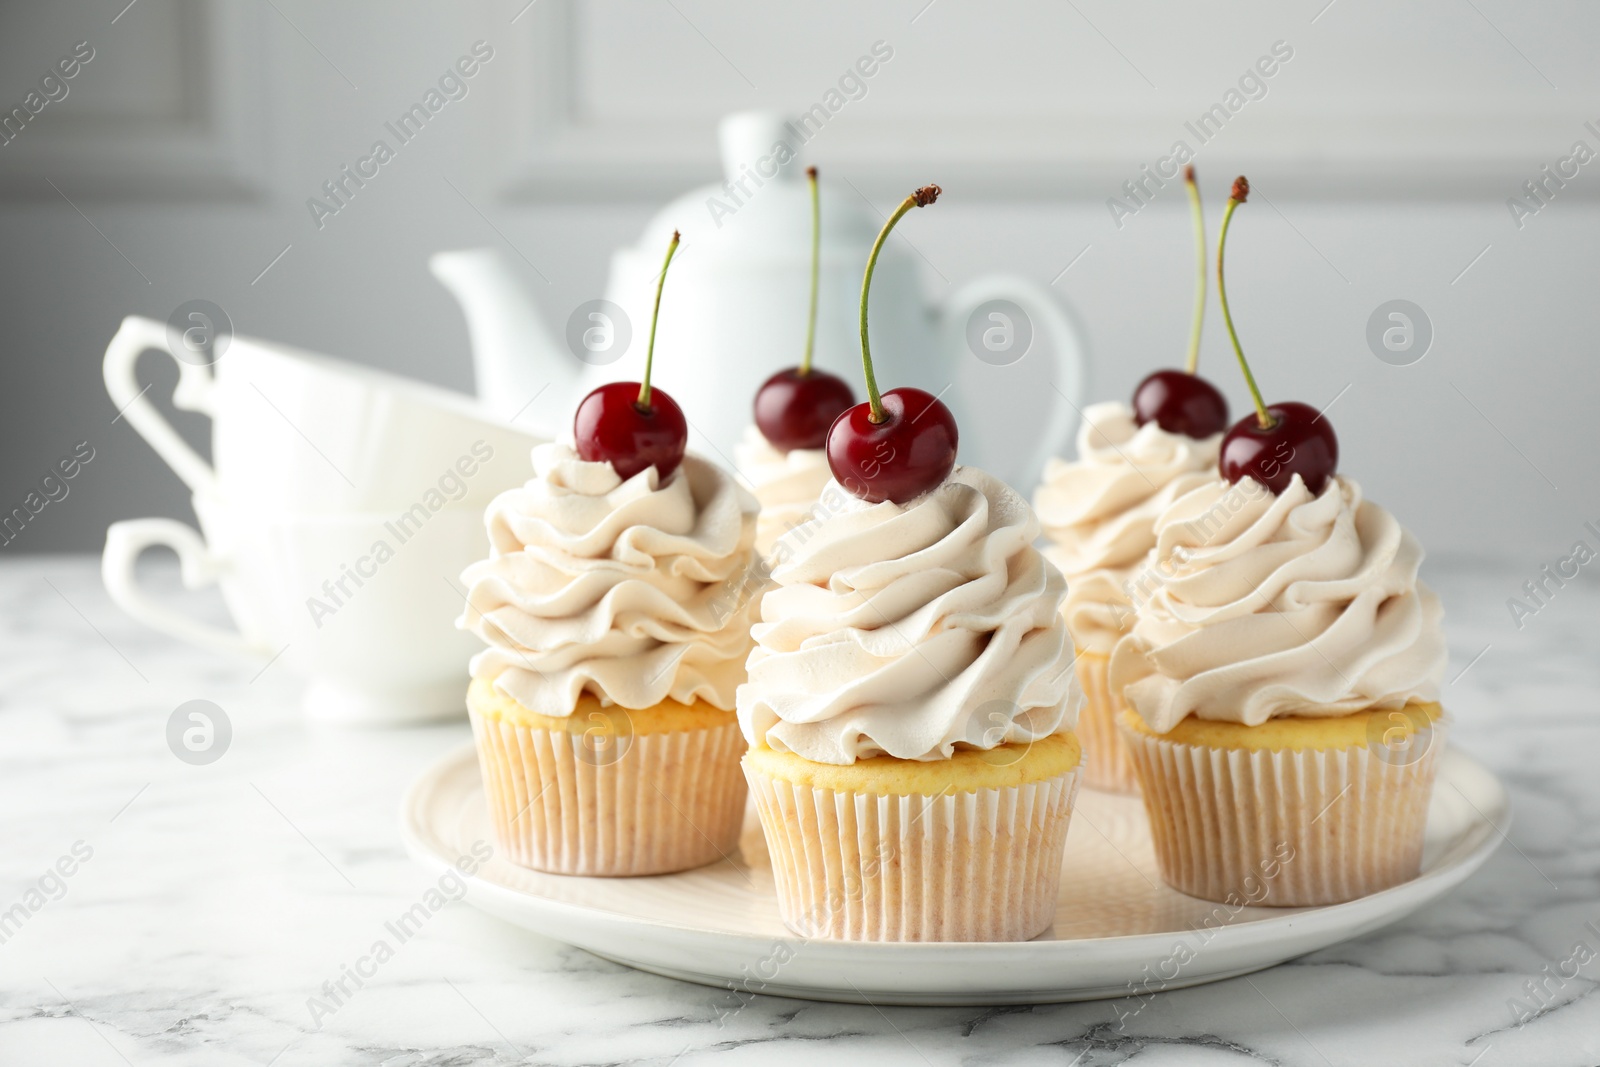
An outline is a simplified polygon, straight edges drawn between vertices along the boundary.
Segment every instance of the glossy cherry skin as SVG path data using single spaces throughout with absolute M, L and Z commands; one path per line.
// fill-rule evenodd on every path
M 1284 402 L 1267 407 L 1267 411 L 1275 421 L 1271 428 L 1261 429 L 1257 414 L 1253 411 L 1233 426 L 1223 438 L 1219 460 L 1220 473 L 1230 482 L 1236 483 L 1245 477 L 1252 477 L 1277 495 L 1288 487 L 1294 475 L 1299 474 L 1312 494 L 1319 495 L 1337 470 L 1338 442 L 1330 422 L 1311 406 L 1297 402 Z
M 778 372 L 765 381 L 757 392 L 754 403 L 754 419 L 759 430 L 773 447 L 784 453 L 799 449 L 820 449 L 825 446 L 829 429 L 838 416 L 855 404 L 854 394 L 846 381 L 837 375 L 816 368 L 804 373 L 796 366 Z
M 842 413 L 829 430 L 826 445 L 828 461 L 835 480 L 848 491 L 872 504 L 886 500 L 902 505 L 941 485 L 954 468 L 958 446 L 958 429 L 952 412 L 936 397 L 920 389 L 906 387 L 889 390 L 880 397 L 887 417 L 883 423 L 872 423 L 870 403 L 859 404 Z
M 1202 439 L 1223 431 L 1230 425 L 1227 400 L 1216 387 L 1202 377 L 1175 369 L 1163 369 L 1150 374 L 1137 387 L 1133 396 L 1133 407 L 1136 423 L 1141 426 L 1153 420 L 1169 433 L 1186 435 L 1195 439 Z
M 594 389 L 579 404 L 574 421 L 575 448 L 583 460 L 593 462 L 610 462 L 623 480 L 627 480 L 654 464 L 662 481 L 677 469 L 683 458 L 687 440 L 687 424 L 679 406 L 664 390 L 652 388 L 649 409 L 637 404 L 641 386 L 636 382 L 612 382 Z

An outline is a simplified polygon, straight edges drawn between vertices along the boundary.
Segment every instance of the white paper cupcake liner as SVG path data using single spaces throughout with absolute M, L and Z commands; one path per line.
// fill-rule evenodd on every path
M 1077 770 L 1029 785 L 926 797 L 844 793 L 796 784 L 755 771 L 745 768 L 765 834 L 784 924 L 801 936 L 870 941 L 1015 941 L 1031 939 L 1050 927 L 1055 916 L 1064 844 L 1079 777 Z
M 583 735 L 521 726 L 470 709 L 491 820 L 499 848 L 514 863 L 546 872 L 573 875 L 622 876 L 659 874 L 695 868 L 737 854 L 747 789 L 738 763 L 746 745 L 734 717 L 714 728 L 626 736 L 616 757 L 597 757 Z
M 1320 906 L 1352 900 L 1408 881 L 1419 874 L 1428 806 L 1440 751 L 1444 748 L 1444 723 L 1434 722 L 1426 751 L 1412 763 L 1383 760 L 1365 745 L 1295 752 L 1212 748 L 1157 738 L 1119 724 L 1140 779 L 1158 862 L 1164 881 L 1179 891 L 1208 900 L 1269 906 Z
M 1076 672 L 1086 698 L 1075 730 L 1084 748 L 1084 784 L 1092 789 L 1134 795 L 1139 792 L 1138 778 L 1126 746 L 1116 725 L 1116 715 L 1125 705 L 1113 692 L 1108 681 L 1109 655 L 1084 651 L 1077 657 Z

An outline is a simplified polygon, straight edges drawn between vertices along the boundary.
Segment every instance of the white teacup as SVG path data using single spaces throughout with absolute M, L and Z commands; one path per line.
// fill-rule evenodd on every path
M 492 420 L 477 402 L 464 395 L 293 348 L 235 336 L 212 366 L 209 350 L 194 351 L 175 341 L 166 324 L 130 315 L 107 347 L 103 369 L 107 391 L 119 410 L 195 493 L 280 508 L 290 513 L 367 512 L 410 507 L 428 486 L 481 444 L 478 467 L 462 505 L 480 508 L 499 492 L 526 479 L 528 454 L 539 438 Z M 172 399 L 176 407 L 208 414 L 213 420 L 213 466 L 200 459 L 144 394 L 135 374 L 137 358 L 148 348 L 164 352 L 177 362 L 180 374 Z
M 464 568 L 487 551 L 483 522 L 478 508 L 454 506 L 407 514 L 286 515 L 255 506 L 242 507 L 199 493 L 193 501 L 204 534 L 170 518 L 144 518 L 112 524 L 102 559 L 103 580 L 113 600 L 131 616 L 161 631 L 208 648 L 282 657 L 282 663 L 311 681 L 304 699 L 306 713 L 315 720 L 352 725 L 395 725 L 464 715 L 468 659 L 480 646 L 472 636 L 453 627 L 465 604 L 457 579 Z M 152 599 L 137 583 L 134 567 L 143 549 L 168 546 L 178 554 L 184 586 L 193 589 L 218 584 L 238 629 L 231 631 L 185 615 Z

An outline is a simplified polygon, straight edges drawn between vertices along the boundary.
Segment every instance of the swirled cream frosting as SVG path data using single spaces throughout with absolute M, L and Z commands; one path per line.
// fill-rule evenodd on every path
M 490 646 L 471 660 L 472 672 L 539 715 L 570 716 L 582 691 L 592 692 L 604 703 L 639 710 L 669 698 L 686 704 L 700 700 L 731 711 L 750 645 L 759 581 L 753 549 L 757 503 L 724 472 L 691 454 L 664 483 L 653 466 L 624 482 L 609 462 L 584 462 L 568 444 L 551 443 L 533 449 L 534 478 L 494 499 L 486 513 L 491 556 L 468 567 L 462 577 L 469 589 L 465 612 L 457 625 L 478 635 Z
M 881 754 L 921 761 L 948 759 L 959 745 L 982 749 L 1040 738 L 1073 726 L 1082 698 L 1072 668 L 1073 648 L 1059 610 L 1065 581 L 1033 545 L 1039 526 L 1028 503 L 997 479 L 978 469 L 958 466 L 942 486 L 907 504 L 861 502 L 831 481 L 822 494 L 816 519 L 780 537 L 771 555 L 773 586 L 764 596 L 749 665 L 749 682 L 738 689 L 739 720 L 749 742 L 823 763 L 842 764 Z
M 761 508 L 757 526 L 756 549 L 765 556 L 783 533 L 806 520 L 809 512 L 832 477 L 824 449 L 796 449 L 785 453 L 771 445 L 756 426 L 748 426 L 742 440 L 735 446 L 734 457 L 737 469 L 750 483 Z
M 1215 478 L 1221 433 L 1202 440 L 1168 432 L 1152 421 L 1139 427 L 1129 406 L 1110 401 L 1086 407 L 1078 434 L 1077 461 L 1049 460 L 1033 502 L 1050 543 L 1044 553 L 1067 577 L 1068 591 L 1063 610 L 1076 645 L 1085 651 L 1108 654 L 1133 621 L 1133 610 L 1124 586 L 1155 542 L 1154 521 L 1180 495 Z
M 1188 715 L 1258 726 L 1274 716 L 1329 716 L 1437 699 L 1447 657 L 1438 598 L 1417 579 L 1423 548 L 1387 510 L 1364 500 L 1356 482 L 1335 477 L 1314 497 L 1298 474 L 1282 494 L 1274 495 L 1251 478 L 1234 485 L 1218 479 L 1179 498 L 1156 522 L 1156 542 L 1138 595 L 1138 621 L 1112 652 L 1110 682 L 1152 729 L 1166 733 Z

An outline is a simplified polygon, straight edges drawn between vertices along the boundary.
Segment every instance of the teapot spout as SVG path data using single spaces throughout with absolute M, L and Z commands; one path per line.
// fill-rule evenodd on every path
M 465 315 L 472 351 L 477 395 L 497 416 L 551 432 L 538 413 L 563 410 L 563 403 L 577 391 L 579 366 L 560 346 L 541 315 L 523 272 L 496 247 L 438 252 L 429 258 L 431 274 L 456 298 Z

